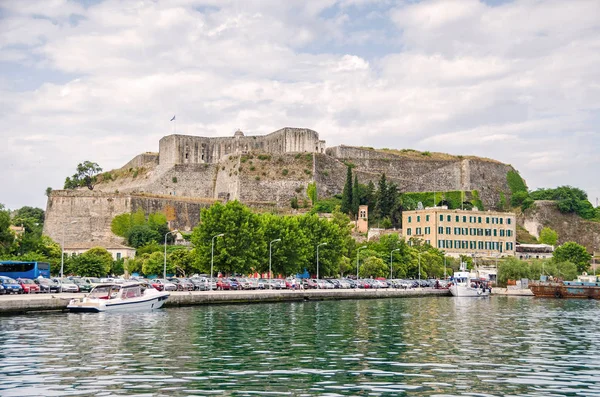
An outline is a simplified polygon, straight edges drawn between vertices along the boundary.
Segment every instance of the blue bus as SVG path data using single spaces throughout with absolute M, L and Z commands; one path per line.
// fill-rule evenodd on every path
M 37 279 L 40 275 L 46 278 L 50 278 L 50 263 L 31 261 L 0 261 L 0 276 L 6 276 L 15 279 L 20 278 Z

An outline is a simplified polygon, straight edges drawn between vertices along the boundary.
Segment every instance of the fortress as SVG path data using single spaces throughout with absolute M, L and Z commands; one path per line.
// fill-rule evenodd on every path
M 326 144 L 314 130 L 300 128 L 284 128 L 266 135 L 249 137 L 239 130 L 231 137 L 208 137 L 177 135 L 164 136 L 159 142 L 159 153 L 141 153 L 119 169 L 103 173 L 93 191 L 86 189 L 52 191 L 48 200 L 44 232 L 56 241 L 62 241 L 63 234 L 66 242 L 119 240 L 110 232 L 110 223 L 114 216 L 142 208 L 146 213 L 164 211 L 173 229 L 190 230 L 199 223 L 200 209 L 218 200 L 224 201 L 236 199 L 252 207 L 283 211 L 290 208 L 290 202 L 294 196 L 301 202 L 307 199 L 306 190 L 309 183 L 316 183 L 319 198 L 329 197 L 342 192 L 346 176 L 347 166 L 351 165 L 360 183 L 377 182 L 382 173 L 403 192 L 453 191 L 462 189 L 467 195 L 476 190 L 486 209 L 497 208 L 502 193 L 508 201 L 511 194 L 505 177 L 512 167 L 492 159 L 415 151 L 342 146 L 326 148 Z

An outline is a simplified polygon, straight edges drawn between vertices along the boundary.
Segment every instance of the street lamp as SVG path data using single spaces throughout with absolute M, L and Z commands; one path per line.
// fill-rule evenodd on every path
M 319 247 L 327 245 L 327 242 L 325 242 L 317 245 L 317 254 L 316 259 L 317 257 L 316 266 L 316 275 L 317 281 L 319 278 Z
M 213 274 L 214 254 L 214 242 L 216 238 L 224 236 L 224 233 L 220 233 L 220 234 L 213 236 L 211 240 L 211 265 L 210 282 L 209 287 L 210 291 L 212 291 L 213 279 Z
M 357 267 L 356 284 L 358 288 L 359 271 L 359 254 L 361 249 L 367 248 L 367 246 L 362 246 L 357 249 Z
M 170 234 L 179 232 L 177 231 L 179 230 L 174 230 L 166 233 L 164 237 L 164 262 L 163 275 L 163 279 L 166 279 L 166 252 L 167 236 Z
M 418 255 L 418 272 L 419 288 L 421 285 L 420 281 L 421 279 L 421 270 L 420 261 L 421 253 L 419 250 Z
M 61 263 L 60 276 L 61 280 L 63 278 L 64 264 L 64 254 L 65 234 L 65 228 L 63 225 L 62 234 L 62 240 L 61 259 Z M 74 224 L 78 222 L 77 220 L 74 220 L 70 222 L 70 224 Z
M 394 278 L 393 277 L 393 261 L 392 263 L 393 258 L 392 256 L 394 251 L 400 251 L 400 248 L 398 248 L 393 250 L 392 250 L 390 254 L 390 279 Z
M 272 244 L 275 242 L 279 242 L 282 240 L 280 239 L 276 239 L 271 241 L 270 240 L 269 247 L 269 289 L 272 289 L 272 285 L 271 280 L 272 277 L 271 272 L 272 254 Z

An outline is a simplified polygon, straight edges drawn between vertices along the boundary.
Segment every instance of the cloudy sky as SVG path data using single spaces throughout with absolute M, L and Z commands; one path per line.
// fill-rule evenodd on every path
M 210 136 L 230 136 L 238 127 L 248 134 L 264 134 L 286 126 L 312 128 L 331 146 L 341 144 L 425 150 L 491 157 L 515 166 L 532 189 L 570 184 L 586 190 L 593 204 L 600 195 L 600 5 L 599 0 L 455 0 L 435 1 L 306 0 L 223 1 L 209 0 L 129 1 L 0 0 L 0 202 L 13 209 L 26 205 L 45 207 L 45 187 L 60 188 L 79 162 L 91 159 L 107 170 L 120 167 L 138 153 L 158 150 L 158 139 L 173 132 L 172 116 L 176 113 L 177 133 Z

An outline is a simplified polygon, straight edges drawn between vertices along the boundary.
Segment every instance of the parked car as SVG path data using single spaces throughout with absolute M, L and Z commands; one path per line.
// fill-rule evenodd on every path
M 94 286 L 83 278 L 72 278 L 73 283 L 76 284 L 81 292 L 90 292 L 91 290 Z
M 32 279 L 20 278 L 16 280 L 21 286 L 23 288 L 23 292 L 26 293 L 38 293 L 40 292 L 40 288 Z
M 237 281 L 239 285 L 238 284 L 238 289 L 245 290 L 247 290 L 252 289 L 252 285 L 249 281 L 248 279 L 240 277 L 234 277 L 236 278 L 232 278 L 232 280 Z
M 188 279 L 182 278 L 178 278 L 172 277 L 174 278 L 169 278 L 168 281 L 176 285 L 178 291 L 190 291 L 194 290 L 194 284 L 190 281 Z
M 162 287 L 163 288 L 158 290 L 171 291 L 177 291 L 177 285 L 167 280 L 163 279 L 155 279 L 153 284 L 151 285 L 155 286 L 155 283 L 162 286 Z
M 15 280 L 9 277 L 4 276 L 0 276 L 0 282 L 3 286 L 6 294 L 10 294 L 12 293 L 17 294 L 21 294 L 23 293 L 23 289 L 21 285 Z
M 6 293 L 4 286 L 1 283 L 0 285 L 0 295 L 2 295 Z
M 60 288 L 59 292 L 70 292 L 75 293 L 79 292 L 79 287 L 71 280 L 67 278 L 55 278 L 54 281 L 58 283 Z
M 51 279 L 42 278 L 42 279 L 38 278 L 33 281 L 40 286 L 40 292 L 45 293 L 57 292 L 56 293 L 60 292 L 60 285 Z

